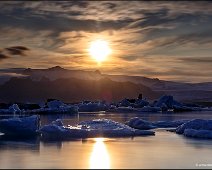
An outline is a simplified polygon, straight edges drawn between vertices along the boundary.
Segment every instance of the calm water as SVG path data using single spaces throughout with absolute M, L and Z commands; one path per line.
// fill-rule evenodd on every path
M 102 138 L 79 140 L 64 142 L 43 142 L 38 139 L 21 141 L 4 140 L 0 140 L 0 168 L 59 168 L 63 169 L 68 168 L 119 168 L 202 168 L 212 168 L 212 140 L 200 140 L 187 138 L 167 131 L 163 129 L 159 129 L 155 131 L 157 136 L 128 138 Z M 48 123 L 60 117 L 67 124 L 73 125 L 79 121 L 88 120 L 96 118 L 109 118 L 123 123 L 133 117 L 137 116 L 150 121 L 165 120 L 173 120 L 199 118 L 208 119 L 212 119 L 212 112 L 194 112 L 196 113 L 164 114 L 117 114 L 101 113 L 103 114 L 83 113 L 76 115 L 67 115 L 41 116 L 42 125 Z M 205 166 L 206 164 L 210 164 L 210 166 Z

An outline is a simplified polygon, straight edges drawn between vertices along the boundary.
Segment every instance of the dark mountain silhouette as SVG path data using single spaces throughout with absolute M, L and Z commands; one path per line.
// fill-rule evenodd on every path
M 0 85 L 2 85 L 12 77 L 23 76 L 28 76 L 31 80 L 36 81 L 44 81 L 42 80 L 45 76 L 53 83 L 58 81 L 62 79 L 81 79 L 82 83 L 86 83 L 91 81 L 98 81 L 107 78 L 111 80 L 114 84 L 117 83 L 121 85 L 120 83 L 130 82 L 137 86 L 143 85 L 149 88 L 153 91 L 155 91 L 150 93 L 160 93 L 169 95 L 173 95 L 177 100 L 182 101 L 212 101 L 212 82 L 194 83 L 189 83 L 177 82 L 161 80 L 157 78 L 150 78 L 142 76 L 118 75 L 112 75 L 104 74 L 99 70 L 94 71 L 78 70 L 72 70 L 63 68 L 59 66 L 55 66 L 47 69 L 20 68 L 4 69 L 0 69 Z M 9 74 L 11 76 L 5 76 L 5 73 Z M 6 98 L 4 95 L 0 98 Z M 94 93 L 94 91 L 96 90 L 92 89 Z M 112 97 L 115 99 L 117 97 Z M 85 98 L 89 98 L 88 96 Z
M 4 84 L 0 86 L 0 96 L 1 102 L 36 102 L 45 101 L 50 98 L 54 98 L 68 102 L 78 102 L 82 100 L 98 100 L 115 101 L 120 100 L 124 98 L 137 98 L 140 92 L 145 97 L 149 99 L 154 99 L 160 96 L 161 94 L 154 92 L 149 88 L 143 85 L 130 82 L 117 82 L 113 81 L 108 78 L 104 78 L 97 80 L 85 80 L 74 78 L 64 78 L 53 80 L 52 81 L 45 77 L 43 77 L 38 81 L 34 81 L 30 78 L 17 78 L 12 78 Z

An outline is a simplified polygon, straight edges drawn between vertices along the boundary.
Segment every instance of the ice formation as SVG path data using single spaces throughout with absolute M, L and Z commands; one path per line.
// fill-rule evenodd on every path
M 65 126 L 61 124 L 61 122 L 58 124 L 54 122 L 48 125 L 43 126 L 40 130 L 40 134 L 41 133 L 43 138 L 48 139 L 63 139 L 80 138 L 101 137 L 122 137 L 137 136 L 141 136 L 154 135 L 154 131 L 141 130 L 137 130 L 126 125 L 121 123 L 119 123 L 109 119 L 97 119 L 93 120 L 85 121 L 81 122 L 75 126 Z
M 27 136 L 36 135 L 40 125 L 39 116 L 33 115 L 34 116 L 20 118 L 18 117 L 10 118 L 8 119 L 4 119 L 0 120 L 0 132 L 4 133 L 4 135 L 13 136 Z

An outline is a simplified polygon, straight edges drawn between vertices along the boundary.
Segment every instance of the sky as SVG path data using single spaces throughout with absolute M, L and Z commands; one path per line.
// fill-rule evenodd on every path
M 153 78 L 157 78 L 165 80 L 187 82 L 212 82 L 212 2 L 206 1 L 131 1 L 56 1 L 5 1 L 0 3 L 0 68 L 49 68 L 57 65 L 69 69 L 95 70 L 97 69 L 106 74 L 118 74 L 142 76 Z M 97 39 L 101 39 L 107 41 L 112 51 L 105 61 L 99 65 L 89 54 L 88 49 L 91 43 Z

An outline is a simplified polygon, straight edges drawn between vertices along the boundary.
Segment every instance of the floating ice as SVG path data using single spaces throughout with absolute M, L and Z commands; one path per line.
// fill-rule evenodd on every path
M 34 135 L 36 134 L 40 124 L 39 123 L 39 117 L 35 115 L 33 115 L 33 116 L 21 118 L 16 117 L 7 119 L 4 119 L 0 120 L 0 132 L 4 133 L 5 135 L 12 136 L 29 136 Z
M 112 112 L 123 113 L 138 112 L 138 109 L 134 108 L 130 106 L 126 107 L 118 107 L 109 109 L 108 112 Z
M 75 126 L 67 126 L 57 125 L 54 123 L 52 123 L 48 125 L 43 126 L 40 130 L 41 133 L 43 138 L 48 139 L 55 139 L 59 140 L 60 139 L 64 140 L 74 138 L 80 138 L 101 137 L 120 137 L 139 136 L 154 135 L 154 132 L 152 131 L 141 130 L 137 130 L 121 123 L 116 122 L 112 120 L 106 119 L 96 119 L 94 120 L 84 121 Z
M 184 106 L 182 104 L 178 102 L 173 99 L 173 96 L 165 95 L 161 97 L 160 98 L 154 105 L 154 106 L 158 107 L 162 107 L 166 106 L 167 108 L 172 109 L 174 105 L 175 106 L 179 106 L 177 107 Z
M 18 105 L 16 104 L 11 105 L 8 109 L 0 109 L 0 113 L 3 114 L 19 114 L 23 111 L 20 110 Z
M 58 109 L 62 107 L 66 107 L 66 103 L 65 105 L 62 101 L 58 100 L 54 100 L 47 103 L 48 108 L 54 109 Z
M 184 120 L 168 121 L 159 121 L 151 122 L 141 119 L 137 117 L 133 117 L 135 118 L 131 118 L 128 122 L 125 123 L 128 125 L 133 128 L 137 129 L 146 130 L 156 128 L 169 128 L 178 127 L 178 126 L 183 124 L 184 123 L 190 121 L 188 120 Z
M 139 109 L 139 112 L 160 112 L 163 110 L 159 107 L 145 106 L 143 108 Z
M 185 129 L 189 129 L 202 130 L 212 130 L 212 120 L 211 120 L 196 119 L 189 121 L 188 122 L 183 124 L 176 129 L 176 133 L 181 134 L 183 134 Z
M 8 112 L 16 113 L 20 113 L 22 111 L 18 108 L 20 107 L 16 104 L 14 104 L 10 106 L 8 110 L 10 111 Z
M 137 108 L 141 108 L 145 106 L 149 105 L 149 102 L 145 100 L 139 99 L 135 99 L 134 103 L 131 103 L 128 99 L 124 99 L 120 102 L 119 106 L 122 107 L 130 107 Z
M 54 100 L 47 103 L 48 108 L 43 108 L 31 110 L 26 111 L 27 113 L 36 114 L 47 113 L 45 114 L 52 113 L 78 113 L 78 107 L 73 105 L 64 104 L 64 103 L 58 100 Z
M 197 138 L 208 139 L 212 139 L 212 130 L 201 130 L 189 129 L 185 129 L 183 134 L 185 135 L 183 136 Z
M 91 102 L 87 103 L 81 103 L 78 105 L 80 113 L 81 112 L 93 112 L 102 111 L 106 111 L 108 108 L 109 107 L 105 104 L 100 102 L 96 102 L 94 103 Z
M 204 138 L 212 138 L 211 133 L 212 135 L 212 120 L 195 119 L 190 121 L 189 121 L 181 125 L 182 126 L 177 127 L 176 132 L 178 134 L 182 134 L 189 137 Z
M 157 121 L 152 123 L 154 127 L 155 126 L 158 128 L 172 128 L 177 127 L 189 121 L 190 120 L 176 120 L 174 121 Z
M 133 117 L 135 118 L 131 118 L 126 124 L 131 127 L 136 129 L 147 130 L 152 129 L 157 127 L 152 125 L 154 124 L 151 123 L 151 122 L 141 119 L 137 117 Z

